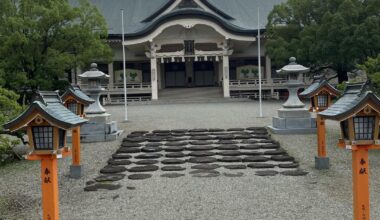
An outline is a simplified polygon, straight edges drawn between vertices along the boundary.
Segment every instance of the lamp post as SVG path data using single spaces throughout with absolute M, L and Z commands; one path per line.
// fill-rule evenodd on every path
M 341 132 L 342 137 L 339 141 L 338 146 L 352 151 L 352 167 L 353 189 L 353 212 L 355 220 L 362 219 L 370 219 L 369 190 L 369 168 L 368 151 L 372 149 L 380 149 L 379 132 L 380 110 L 380 100 L 373 92 L 366 89 L 364 84 L 358 83 L 353 84 L 348 84 L 342 97 L 328 109 L 318 114 L 325 119 L 335 120 L 340 122 Z
M 27 157 L 28 160 L 41 160 L 41 180 L 42 198 L 43 220 L 55 220 L 59 219 L 58 187 L 57 159 L 70 156 L 70 150 L 66 145 L 66 136 L 67 130 L 80 125 L 87 121 L 74 114 L 64 107 L 57 92 L 40 92 L 39 99 L 35 101 L 20 115 L 15 119 L 4 125 L 4 128 L 12 132 L 25 129 L 29 138 L 29 144 L 32 152 Z
M 332 103 L 332 98 L 339 96 L 340 92 L 331 85 L 328 82 L 324 77 L 315 77 L 313 83 L 300 94 L 300 96 L 306 98 L 310 99 L 311 104 L 309 110 L 311 112 L 315 112 L 317 113 L 326 110 Z M 317 114 L 317 142 L 318 156 L 315 157 L 315 165 L 316 169 L 329 169 L 329 158 L 327 157 L 326 136 L 325 120 Z
M 94 100 L 81 91 L 80 87 L 76 85 L 70 86 L 62 96 L 61 98 L 63 102 L 65 107 L 72 112 L 80 117 L 84 118 L 84 107 L 89 105 L 95 102 Z M 81 155 L 80 138 L 80 125 L 72 129 L 72 164 L 70 167 L 70 178 L 81 178 L 82 174 Z

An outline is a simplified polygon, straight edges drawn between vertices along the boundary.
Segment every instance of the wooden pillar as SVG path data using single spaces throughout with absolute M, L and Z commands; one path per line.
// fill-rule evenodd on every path
M 152 100 L 158 100 L 158 84 L 157 67 L 157 62 L 156 58 L 152 58 L 150 59 L 151 67 L 151 84 L 152 96 Z
M 327 156 L 326 137 L 326 132 L 325 121 L 321 116 L 317 114 L 317 140 L 318 156 L 315 157 L 315 168 L 318 169 L 329 169 L 329 159 Z
M 73 128 L 72 133 L 72 164 L 70 167 L 70 177 L 73 178 L 77 179 L 81 178 L 82 174 L 81 156 L 80 139 L 80 126 Z
M 368 152 L 368 148 L 365 146 L 353 146 L 352 155 L 352 167 L 353 189 L 353 202 L 354 216 L 354 220 L 370 220 L 369 192 L 369 169 Z
M 58 220 L 59 218 L 58 191 L 58 186 L 57 163 L 57 158 L 51 155 L 47 155 L 45 156 L 41 156 L 41 164 L 42 196 L 43 220 Z
M 229 57 L 228 55 L 224 55 L 223 58 L 223 93 L 225 98 L 229 98 L 230 96 L 229 76 Z

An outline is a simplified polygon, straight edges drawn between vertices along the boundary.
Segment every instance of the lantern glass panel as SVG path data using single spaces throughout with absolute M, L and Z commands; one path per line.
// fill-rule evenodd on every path
M 315 107 L 314 99 L 316 98 L 312 97 L 311 98 L 311 104 L 312 108 L 316 108 Z
M 374 139 L 374 135 L 375 117 L 373 116 L 358 116 L 354 117 L 354 123 L 355 139 L 358 140 L 372 140 Z
M 77 103 L 73 103 L 75 102 L 71 103 L 68 103 L 67 108 L 72 112 L 75 114 L 77 114 Z
M 348 129 L 348 120 L 346 120 L 341 122 L 340 121 L 343 137 L 343 138 L 347 140 L 349 139 L 349 135 L 347 134 L 349 134 Z
M 53 127 L 49 126 L 34 126 L 36 127 L 32 127 L 33 139 L 36 151 L 37 150 L 53 150 Z
M 328 97 L 327 95 L 319 95 L 317 96 L 318 98 L 318 106 L 321 107 L 327 107 Z
M 65 144 L 66 131 L 62 129 L 59 129 L 59 148 L 63 148 Z

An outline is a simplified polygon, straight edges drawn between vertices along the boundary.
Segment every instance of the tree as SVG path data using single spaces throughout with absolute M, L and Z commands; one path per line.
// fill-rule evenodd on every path
M 0 0 L 0 81 L 5 82 L 3 86 L 16 91 L 22 87 L 29 87 L 33 89 L 49 90 L 56 89 L 62 85 L 60 78 L 64 77 L 66 72 L 77 67 L 82 67 L 86 64 L 94 60 L 99 60 L 110 61 L 112 55 L 112 51 L 104 40 L 107 36 L 107 27 L 104 19 L 96 7 L 91 5 L 87 0 L 77 0 L 75 7 L 69 4 L 67 0 Z
M 287 63 L 287 59 L 292 56 L 296 56 L 299 62 L 312 67 L 315 71 L 325 68 L 331 68 L 337 71 L 339 82 L 347 81 L 347 72 L 353 70 L 359 64 L 364 62 L 368 56 L 376 56 L 380 51 L 380 7 L 379 0 L 289 0 L 285 3 L 275 6 L 268 17 L 267 34 L 269 39 L 266 44 L 267 51 L 269 55 L 273 60 L 273 64 L 279 67 Z
M 379 96 L 380 94 L 380 53 L 377 57 L 373 58 L 369 57 L 365 63 L 364 61 L 364 64 L 357 66 L 361 69 L 364 70 L 371 81 L 372 86 L 375 91 Z
M 15 117 L 20 113 L 21 113 L 22 107 L 17 103 L 17 99 L 20 97 L 14 92 L 3 88 L 0 88 L 0 134 L 3 129 L 2 130 L 2 125 L 8 122 Z

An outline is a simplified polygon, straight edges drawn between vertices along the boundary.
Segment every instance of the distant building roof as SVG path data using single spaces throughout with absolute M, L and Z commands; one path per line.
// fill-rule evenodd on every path
M 310 98 L 314 96 L 318 93 L 324 88 L 325 88 L 331 92 L 333 96 L 339 96 L 341 92 L 334 87 L 324 78 L 317 78 L 319 79 L 315 79 L 312 84 L 301 93 L 300 94 L 301 97 Z
M 85 105 L 89 105 L 95 102 L 95 100 L 94 100 L 88 96 L 82 91 L 78 85 L 71 85 L 62 96 L 62 100 L 66 100 L 67 97 L 71 95 L 72 96 L 80 102 Z
M 345 120 L 353 114 L 365 107 L 365 106 L 369 101 L 374 109 L 378 111 L 380 108 L 380 101 L 378 97 L 371 91 L 367 91 L 366 87 L 364 83 L 353 83 L 347 85 L 346 89 L 342 97 L 335 103 L 326 110 L 319 113 L 322 117 L 329 119 L 341 121 Z
M 121 15 L 120 10 L 123 9 L 125 16 L 125 27 L 126 37 L 136 37 L 136 35 L 146 32 L 154 26 L 166 19 L 173 19 L 182 16 L 192 17 L 193 16 L 201 16 L 207 19 L 212 19 L 219 22 L 222 27 L 232 31 L 239 30 L 253 35 L 259 29 L 265 29 L 268 15 L 275 5 L 286 2 L 286 0 L 208 0 L 200 0 L 200 2 L 207 6 L 214 13 L 212 14 L 198 7 L 195 7 L 190 4 L 175 8 L 172 12 L 164 15 L 162 13 L 177 1 L 173 0 L 114 0 L 110 1 L 106 0 L 90 0 L 100 11 L 105 18 L 109 28 L 108 32 L 110 37 L 120 37 L 121 33 Z M 257 8 L 260 8 L 260 24 L 258 29 L 257 23 Z M 78 5 L 78 0 L 70 0 L 71 4 Z
M 64 106 L 63 105 L 57 92 L 40 92 L 39 98 L 30 105 L 23 113 L 13 120 L 4 125 L 4 129 L 9 129 L 13 131 L 18 130 L 27 125 L 28 121 L 28 117 L 34 114 L 39 114 L 51 123 L 61 128 L 65 129 L 69 129 L 87 122 L 87 120 L 80 117 L 73 113 Z

